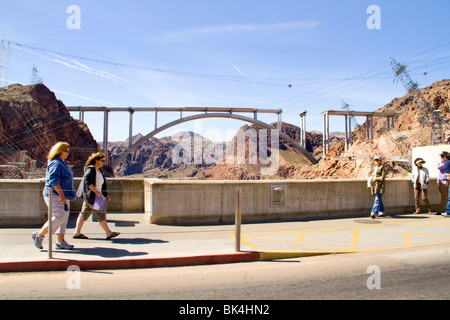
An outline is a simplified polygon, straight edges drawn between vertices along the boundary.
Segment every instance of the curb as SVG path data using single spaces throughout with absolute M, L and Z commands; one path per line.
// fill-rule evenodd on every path
M 266 251 L 264 252 L 259 252 L 260 257 L 258 261 L 264 261 L 284 259 L 299 258 L 304 257 L 308 257 L 324 255 L 331 255 L 349 253 L 356 252 L 354 251 L 282 251 L 284 252 L 278 251 Z
M 174 267 L 204 265 L 222 264 L 248 262 L 265 261 L 283 259 L 306 257 L 311 256 L 347 253 L 349 252 L 274 252 L 240 252 L 228 254 L 204 255 L 180 257 L 154 258 L 137 259 L 89 260 L 48 260 L 0 262 L 0 273 L 15 272 L 65 271 L 71 266 L 76 266 L 81 270 L 97 270 L 120 269 L 156 268 L 167 267 Z
M 251 262 L 258 261 L 260 257 L 259 253 L 255 252 L 242 252 L 242 253 L 207 255 L 180 257 L 156 258 L 137 259 L 89 260 L 49 260 L 0 262 L 0 272 L 28 272 L 51 271 L 66 271 L 71 266 L 77 266 L 82 270 L 126 269 L 147 268 L 172 267 L 201 265 L 222 264 L 244 262 Z

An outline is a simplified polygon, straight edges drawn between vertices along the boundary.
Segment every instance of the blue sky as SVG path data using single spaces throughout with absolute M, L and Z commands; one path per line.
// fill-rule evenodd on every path
M 450 2 L 446 0 L 419 1 L 415 0 L 351 0 L 347 1 L 325 0 L 131 0 L 125 1 L 107 0 L 2 0 L 0 8 L 0 38 L 11 44 L 8 78 L 2 67 L 1 84 L 19 83 L 30 84 L 33 65 L 37 67 L 44 82 L 66 105 L 156 107 L 200 106 L 205 107 L 241 107 L 283 109 L 282 121 L 300 126 L 299 112 L 307 111 L 307 130 L 322 130 L 322 111 L 340 108 L 342 99 L 356 111 L 375 111 L 395 98 L 405 95 L 404 86 L 395 82 L 390 63 L 391 56 L 408 65 L 411 77 L 423 87 L 449 77 L 450 51 Z M 179 130 L 194 130 L 214 140 L 226 139 L 245 123 L 235 120 L 210 119 L 186 124 L 159 135 L 168 136 Z M 126 140 L 128 136 L 128 113 L 110 113 L 110 141 Z M 134 133 L 146 134 L 154 128 L 154 114 L 139 113 L 134 120 Z M 87 113 L 85 119 L 96 139 L 101 142 L 103 120 L 100 114 Z M 371 4 L 380 7 L 380 29 L 368 29 L 367 22 L 374 14 L 366 11 Z M 343 119 L 332 119 L 330 131 L 344 131 Z M 158 114 L 159 124 L 176 119 L 178 114 Z M 75 17 L 68 9 L 73 4 L 80 9 L 80 20 L 70 20 Z M 260 116 L 259 120 L 275 123 L 276 115 Z M 80 29 L 68 28 L 68 21 L 80 21 Z M 7 65 L 5 55 L 1 65 Z

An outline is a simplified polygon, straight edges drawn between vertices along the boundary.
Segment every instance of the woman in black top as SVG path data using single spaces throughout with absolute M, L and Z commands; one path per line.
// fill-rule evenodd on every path
M 83 190 L 82 194 L 83 200 L 83 204 L 82 209 L 77 220 L 76 230 L 73 236 L 76 239 L 87 239 L 89 238 L 80 232 L 84 223 L 94 211 L 96 215 L 99 223 L 105 232 L 108 240 L 118 236 L 120 233 L 111 231 L 106 220 L 106 204 L 105 202 L 110 200 L 106 186 L 106 180 L 100 169 L 105 164 L 105 155 L 99 152 L 91 155 L 87 161 L 85 166 L 85 170 L 82 182 L 81 182 Z

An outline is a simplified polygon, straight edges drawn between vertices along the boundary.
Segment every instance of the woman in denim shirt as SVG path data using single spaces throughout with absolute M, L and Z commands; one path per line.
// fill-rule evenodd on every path
M 73 182 L 73 175 L 70 170 L 64 162 L 67 158 L 69 154 L 69 144 L 65 142 L 57 142 L 51 149 L 48 155 L 48 162 L 45 186 L 43 194 L 45 202 L 49 207 L 49 191 L 52 187 L 52 211 L 53 215 L 52 222 L 53 232 L 57 234 L 57 240 L 56 247 L 63 249 L 73 249 L 74 246 L 69 244 L 65 241 L 65 235 L 67 223 L 70 211 L 69 210 L 70 201 L 76 199 L 76 194 Z M 48 220 L 40 230 L 32 233 L 32 237 L 36 248 L 43 249 L 42 243 L 45 236 L 48 232 Z

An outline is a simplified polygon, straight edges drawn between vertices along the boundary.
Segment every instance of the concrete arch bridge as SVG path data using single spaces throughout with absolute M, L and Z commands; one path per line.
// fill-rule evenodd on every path
M 304 148 L 296 141 L 281 131 L 281 109 L 264 109 L 242 108 L 199 107 L 155 107 L 149 108 L 145 107 L 137 108 L 130 107 L 126 108 L 90 107 L 86 106 L 70 106 L 66 108 L 70 112 L 79 112 L 79 120 L 84 121 L 84 112 L 103 112 L 104 116 L 103 133 L 103 150 L 107 150 L 108 143 L 109 117 L 110 112 L 129 112 L 129 146 L 113 164 L 106 164 L 115 167 L 137 148 L 152 137 L 172 127 L 182 123 L 201 119 L 214 118 L 223 118 L 234 119 L 255 124 L 265 129 L 270 130 L 278 129 L 280 138 L 289 143 L 305 155 L 314 165 L 318 161 Z M 149 133 L 132 145 L 133 127 L 133 116 L 135 112 L 154 112 L 155 116 L 155 125 L 154 130 Z M 158 126 L 158 112 L 179 112 L 180 118 L 160 126 Z M 277 125 L 277 129 L 264 122 L 257 119 L 257 115 L 263 113 L 277 114 L 278 118 Z M 254 113 L 252 118 L 238 113 Z M 199 113 L 197 114 L 183 117 L 183 113 Z

